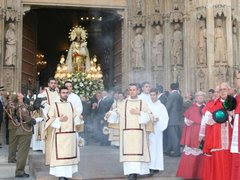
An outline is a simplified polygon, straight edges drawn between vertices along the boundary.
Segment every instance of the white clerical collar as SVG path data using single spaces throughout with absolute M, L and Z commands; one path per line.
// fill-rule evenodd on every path
M 179 91 L 177 90 L 172 90 L 171 93 L 175 92 L 179 93 Z

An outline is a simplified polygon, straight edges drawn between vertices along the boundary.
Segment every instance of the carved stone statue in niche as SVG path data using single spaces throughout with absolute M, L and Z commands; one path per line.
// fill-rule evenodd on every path
M 136 0 L 136 13 L 137 15 L 141 15 L 142 13 L 142 0 Z
M 132 46 L 132 63 L 134 68 L 143 68 L 144 66 L 144 38 L 142 34 L 142 29 L 143 28 L 139 27 L 137 28 L 136 29 L 136 34 L 131 44 Z
M 14 23 L 9 23 L 8 28 L 5 35 L 6 42 L 6 46 L 5 59 L 4 65 L 10 66 L 15 65 L 16 59 L 16 42 L 17 42 L 15 26 Z
M 176 23 L 174 26 L 174 31 L 172 41 L 172 59 L 173 65 L 175 64 L 179 65 L 183 65 L 183 51 L 182 53 L 183 49 L 183 35 L 181 31 L 181 27 L 179 23 Z
M 223 20 L 219 18 L 216 19 L 215 36 L 215 47 L 214 45 L 215 49 L 215 62 L 218 63 L 225 63 L 226 61 L 226 41 L 225 37 L 224 32 Z
M 239 54 L 238 49 L 239 48 L 238 41 L 238 34 L 237 36 L 238 30 L 236 26 L 233 26 L 232 31 L 233 34 L 232 35 L 233 49 L 233 59 L 236 64 L 239 59 L 237 58 L 239 57 L 238 52 Z
M 154 28 L 156 29 L 156 34 L 152 43 L 152 66 L 163 66 L 163 56 L 164 48 L 163 50 L 164 43 L 164 39 L 163 34 L 162 34 L 160 25 L 158 25 Z
M 200 27 L 198 37 L 198 64 L 202 64 L 206 65 L 207 63 L 207 38 L 206 33 L 205 20 L 200 20 Z

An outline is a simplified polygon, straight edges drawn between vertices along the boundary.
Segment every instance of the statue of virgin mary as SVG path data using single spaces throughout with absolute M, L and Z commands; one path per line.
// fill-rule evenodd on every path
M 85 72 L 89 71 L 90 67 L 90 62 L 89 51 L 88 51 L 86 39 L 87 39 L 87 32 L 80 26 L 75 26 L 70 32 L 70 39 L 72 42 L 70 46 L 66 60 L 66 63 L 68 72 L 76 72 L 74 71 L 81 72 Z

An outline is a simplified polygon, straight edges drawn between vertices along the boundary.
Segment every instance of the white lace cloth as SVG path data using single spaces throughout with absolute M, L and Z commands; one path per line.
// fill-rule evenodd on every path
M 185 146 L 183 152 L 187 155 L 192 155 L 197 156 L 204 153 L 203 152 L 201 149 L 188 147 L 189 146 Z

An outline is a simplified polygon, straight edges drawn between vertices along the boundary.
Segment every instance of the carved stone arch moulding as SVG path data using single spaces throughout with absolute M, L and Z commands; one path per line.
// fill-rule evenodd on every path
M 226 5 L 218 4 L 214 6 L 214 17 L 223 17 L 221 16 L 226 17 L 227 13 L 227 9 Z
M 170 23 L 183 23 L 183 13 L 180 11 L 174 11 L 170 13 Z
M 206 19 L 206 7 L 197 7 L 196 10 L 197 11 L 196 14 L 198 20 L 202 19 Z
M 134 16 L 131 20 L 131 24 L 133 28 L 139 27 L 143 27 L 144 28 L 146 24 L 146 17 L 144 16 Z
M 163 14 L 155 14 L 151 15 L 149 19 L 149 23 L 153 26 L 155 25 L 159 25 L 162 26 L 164 22 Z

